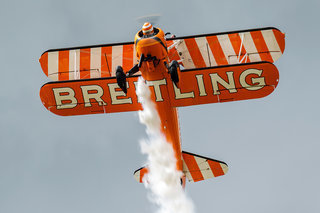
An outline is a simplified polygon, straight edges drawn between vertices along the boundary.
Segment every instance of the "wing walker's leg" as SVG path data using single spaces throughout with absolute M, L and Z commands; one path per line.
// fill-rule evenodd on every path
M 120 66 L 119 65 L 116 69 L 116 76 L 117 82 L 119 86 L 122 90 L 123 92 L 127 94 L 126 76 L 124 72 L 122 67 Z
M 178 71 L 179 65 L 177 61 L 175 60 L 174 59 L 168 69 L 168 71 L 171 77 L 171 79 L 178 88 L 179 78 Z
M 138 72 L 140 67 L 141 67 L 142 62 L 144 59 L 144 55 L 142 54 L 140 58 L 139 63 L 135 65 L 125 74 L 122 67 L 120 66 L 117 67 L 116 72 L 116 76 L 117 82 L 119 86 L 122 90 L 123 92 L 127 94 L 127 88 L 126 81 L 126 77 L 130 77 L 131 76 L 137 72 Z

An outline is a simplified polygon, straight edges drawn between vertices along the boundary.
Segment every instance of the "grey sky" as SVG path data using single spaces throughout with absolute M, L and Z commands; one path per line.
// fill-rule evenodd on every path
M 224 161 L 229 164 L 229 172 L 226 176 L 197 183 L 187 184 L 186 191 L 195 203 L 196 212 L 216 212 L 223 213 L 244 212 L 248 213 L 265 212 L 316 213 L 320 211 L 319 132 L 320 128 L 319 71 L 319 38 L 320 2 L 316 0 L 302 1 L 276 1 L 238 0 L 222 1 L 201 0 L 193 1 L 128 1 L 106 1 L 101 0 L 81 1 L 56 0 L 28 1 L 2 0 L 0 10 L 0 54 L 2 82 L 0 88 L 0 213 L 33 213 L 151 212 L 155 208 L 147 201 L 147 192 L 141 184 L 136 183 L 132 175 L 134 170 L 143 165 L 146 159 L 139 151 L 139 139 L 146 137 L 143 126 L 139 123 L 137 113 L 130 113 L 69 117 L 59 117 L 49 112 L 43 107 L 39 97 L 39 88 L 50 80 L 42 73 L 38 60 L 43 51 L 53 48 L 131 41 L 140 26 L 135 19 L 141 15 L 162 14 L 158 26 L 179 36 L 273 26 L 286 33 L 286 48 L 283 56 L 275 63 L 280 72 L 280 81 L 276 90 L 269 96 L 262 99 L 191 107 L 179 109 L 183 150 Z

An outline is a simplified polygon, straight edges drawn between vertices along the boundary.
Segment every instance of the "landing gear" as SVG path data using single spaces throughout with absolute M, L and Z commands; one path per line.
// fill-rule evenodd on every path
M 178 73 L 179 65 L 177 61 L 175 60 L 174 59 L 169 67 L 169 73 L 171 77 L 171 79 L 177 87 L 178 87 L 179 77 Z
M 122 67 L 120 66 L 119 65 L 116 69 L 116 77 L 117 83 L 124 93 L 127 94 L 127 89 L 126 78 L 126 74 L 124 72 Z

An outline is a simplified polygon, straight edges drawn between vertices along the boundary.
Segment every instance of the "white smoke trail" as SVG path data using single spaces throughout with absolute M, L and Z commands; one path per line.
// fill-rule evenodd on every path
M 159 213 L 193 213 L 193 203 L 186 195 L 181 185 L 180 178 L 182 173 L 176 169 L 176 160 L 172 146 L 167 142 L 165 137 L 161 132 L 161 122 L 160 120 L 154 104 L 150 98 L 150 91 L 142 78 L 139 78 L 137 92 L 140 101 L 143 107 L 143 111 L 139 111 L 140 122 L 146 125 L 148 135 L 149 139 L 140 142 L 142 153 L 148 155 L 148 169 L 149 171 L 144 182 L 146 187 L 151 190 L 151 195 L 150 200 L 159 206 Z

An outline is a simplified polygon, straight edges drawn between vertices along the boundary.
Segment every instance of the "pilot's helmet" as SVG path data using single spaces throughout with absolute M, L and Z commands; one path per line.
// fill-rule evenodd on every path
M 154 33 L 154 29 L 151 23 L 148 22 L 144 23 L 144 24 L 142 28 L 143 35 L 150 35 Z

